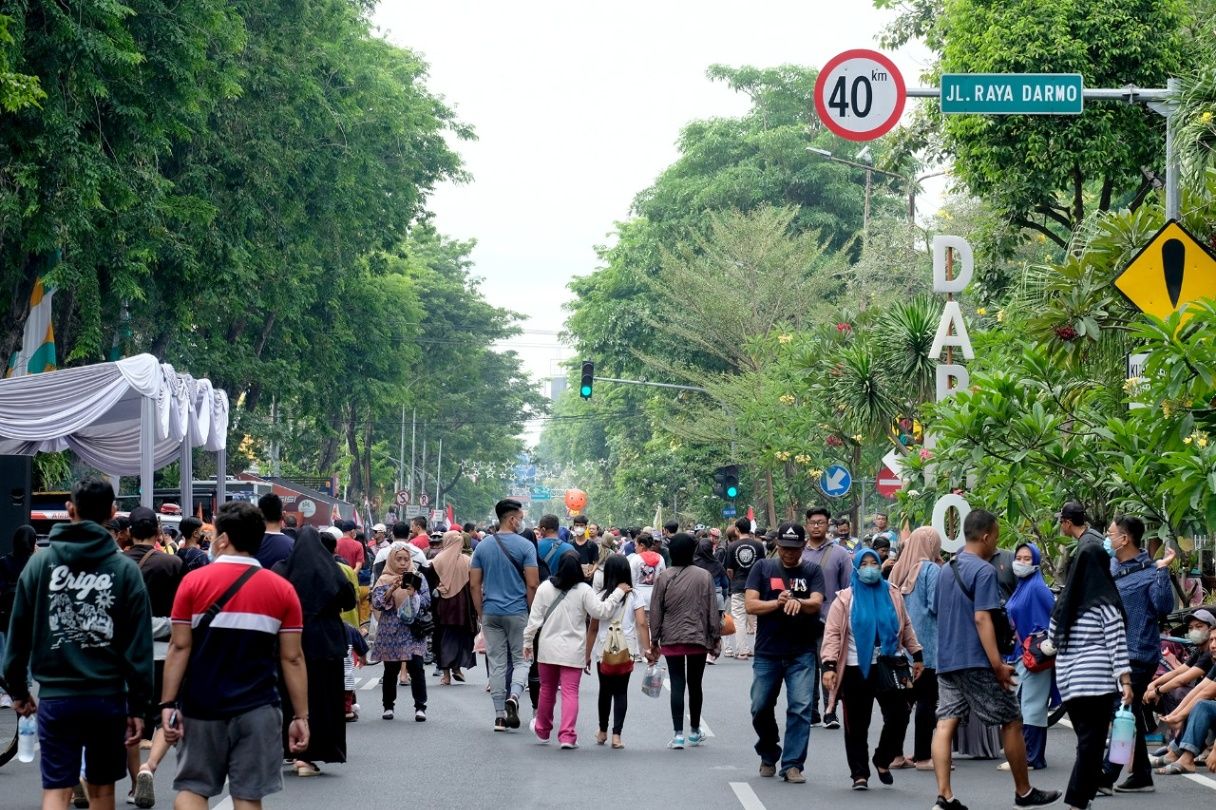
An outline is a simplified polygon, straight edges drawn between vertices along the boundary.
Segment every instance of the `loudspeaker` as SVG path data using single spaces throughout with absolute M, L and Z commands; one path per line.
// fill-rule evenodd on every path
M 0 556 L 11 552 L 13 535 L 18 527 L 30 522 L 32 486 L 32 457 L 21 455 L 0 455 Z

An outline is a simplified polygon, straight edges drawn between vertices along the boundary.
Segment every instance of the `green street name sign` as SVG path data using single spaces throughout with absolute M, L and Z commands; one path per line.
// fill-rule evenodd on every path
M 1081 74 L 946 74 L 941 77 L 940 90 L 941 111 L 946 114 L 1031 115 L 1077 115 L 1083 112 L 1083 80 Z

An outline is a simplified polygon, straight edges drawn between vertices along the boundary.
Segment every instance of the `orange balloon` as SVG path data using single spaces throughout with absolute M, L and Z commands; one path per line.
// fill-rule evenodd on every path
M 564 503 L 570 511 L 577 513 L 581 512 L 587 506 L 587 493 L 579 489 L 570 489 L 565 492 Z

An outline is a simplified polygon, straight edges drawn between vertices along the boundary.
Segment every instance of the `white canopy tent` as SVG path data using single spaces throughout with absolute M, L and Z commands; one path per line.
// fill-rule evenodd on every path
M 229 405 L 225 391 L 214 389 L 209 380 L 180 374 L 151 355 L 142 354 L 115 362 L 0 380 L 0 455 L 24 455 L 70 449 L 93 467 L 111 476 L 140 475 L 142 505 L 153 506 L 153 472 L 177 459 L 181 461 L 182 514 L 193 513 L 191 448 L 202 447 L 217 453 L 217 505 L 225 501 L 226 451 Z

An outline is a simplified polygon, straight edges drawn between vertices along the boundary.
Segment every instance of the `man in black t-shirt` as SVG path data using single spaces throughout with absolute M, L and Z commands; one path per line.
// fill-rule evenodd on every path
M 805 783 L 803 772 L 810 735 L 813 687 L 816 678 L 815 649 L 821 630 L 819 615 L 823 603 L 825 584 L 823 573 L 816 564 L 802 561 L 806 530 L 799 524 L 783 524 L 778 531 L 776 559 L 762 559 L 752 566 L 746 583 L 745 604 L 747 613 L 758 616 L 751 707 L 754 728 L 758 736 L 755 750 L 761 759 L 760 776 L 776 776 L 778 759 L 782 777 L 789 783 Z M 775 708 L 783 680 L 786 688 L 787 713 L 784 756 L 780 744 Z
M 734 527 L 739 537 L 730 542 L 726 548 L 724 566 L 731 581 L 730 586 L 731 597 L 729 609 L 735 623 L 736 633 L 726 639 L 730 642 L 726 654 L 745 660 L 751 655 L 756 629 L 756 619 L 747 612 L 745 606 L 745 593 L 748 577 L 753 566 L 765 557 L 763 545 L 755 539 L 751 532 L 751 522 L 746 518 L 739 518 Z

